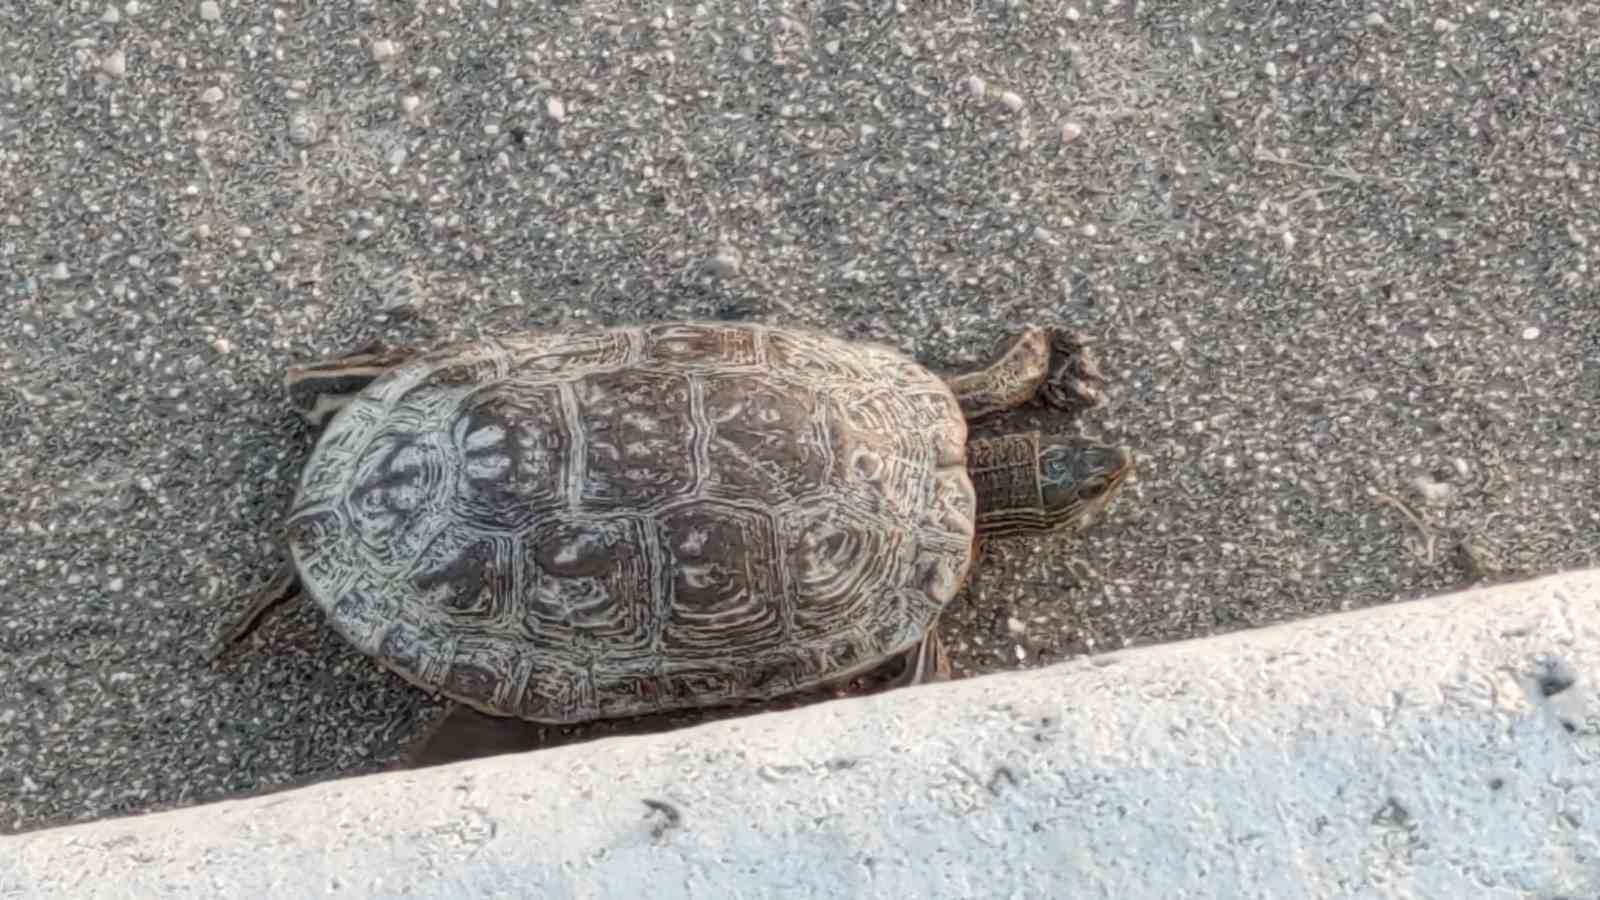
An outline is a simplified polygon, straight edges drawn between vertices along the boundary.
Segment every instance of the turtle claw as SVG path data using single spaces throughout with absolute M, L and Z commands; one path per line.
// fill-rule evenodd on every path
M 1090 347 L 1094 340 L 1085 333 L 1058 329 L 1051 332 L 1048 372 L 1036 395 L 1036 401 L 1052 408 L 1072 412 L 1088 411 L 1102 407 L 1106 401 L 1105 387 L 1106 381 L 1096 356 Z
M 1093 339 L 1083 332 L 1038 326 L 1033 326 L 1001 341 L 990 363 L 983 368 L 947 378 L 965 416 L 971 421 L 1028 405 L 1040 405 L 1072 413 L 1096 409 L 1104 404 L 1106 380 L 1090 347 Z

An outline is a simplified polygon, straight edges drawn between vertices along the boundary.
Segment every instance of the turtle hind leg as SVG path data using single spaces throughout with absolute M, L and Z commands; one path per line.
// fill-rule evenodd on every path
M 886 672 L 887 679 L 886 686 L 891 689 L 947 681 L 953 677 L 951 662 L 936 628 L 930 628 L 920 643 L 899 656 L 894 662 L 899 664 L 900 672 L 892 675 Z
M 206 651 L 205 659 L 208 663 L 218 658 L 232 645 L 256 629 L 268 612 L 300 594 L 300 582 L 292 561 L 285 560 L 269 583 L 262 588 L 247 595 L 249 602 L 245 609 L 226 623 L 219 637 Z
M 312 362 L 290 367 L 285 376 L 285 389 L 292 405 L 314 434 L 320 434 L 332 418 L 366 387 L 387 372 L 417 357 L 422 351 L 416 346 L 374 340 L 350 352 Z
M 1031 402 L 1038 402 L 1052 408 L 1073 412 L 1098 408 L 1105 403 L 1105 379 L 1090 345 L 1090 337 L 1080 332 L 1035 326 L 1010 338 L 985 368 L 946 379 L 956 395 L 964 415 L 971 420 L 1010 410 Z

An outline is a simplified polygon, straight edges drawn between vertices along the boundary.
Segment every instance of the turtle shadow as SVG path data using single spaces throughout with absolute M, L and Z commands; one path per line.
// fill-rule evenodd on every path
M 462 703 L 452 702 L 438 721 L 424 728 L 415 741 L 388 767 L 389 771 L 413 770 L 499 756 L 572 746 L 606 738 L 658 734 L 707 723 L 799 708 L 838 700 L 871 696 L 899 689 L 908 660 L 898 656 L 846 682 L 759 701 L 731 701 L 727 704 L 662 712 L 624 718 L 593 720 L 568 726 L 488 715 Z

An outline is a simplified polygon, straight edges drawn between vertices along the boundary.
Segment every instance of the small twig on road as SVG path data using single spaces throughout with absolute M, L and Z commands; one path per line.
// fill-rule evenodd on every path
M 1373 181 L 1395 184 L 1406 184 L 1407 180 L 1392 177 L 1358 172 L 1348 167 L 1336 168 L 1315 165 L 1282 158 L 1264 150 L 1257 149 L 1254 155 L 1254 160 L 1266 162 L 1281 166 L 1297 168 L 1358 183 Z
M 1399 499 L 1379 491 L 1375 496 L 1375 500 L 1381 503 L 1387 503 L 1395 508 L 1416 527 L 1423 537 L 1425 552 L 1425 561 L 1429 566 L 1435 563 L 1435 553 L 1436 537 L 1429 527 Z

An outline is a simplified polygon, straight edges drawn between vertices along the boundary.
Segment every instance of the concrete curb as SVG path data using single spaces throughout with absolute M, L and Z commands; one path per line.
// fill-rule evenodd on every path
M 1049 667 L 538 753 L 328 783 L 280 794 L 0 839 L 0 897 L 525 897 L 558 898 L 794 897 L 1447 898 L 1600 898 L 1600 568 L 1206 640 L 1122 652 Z

